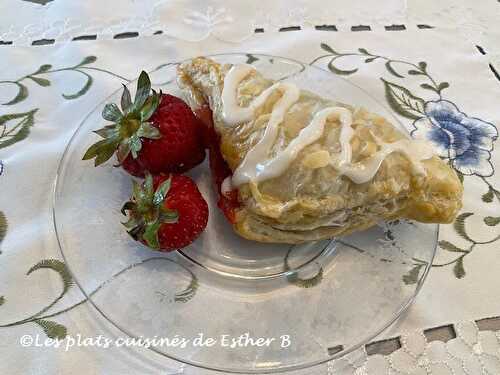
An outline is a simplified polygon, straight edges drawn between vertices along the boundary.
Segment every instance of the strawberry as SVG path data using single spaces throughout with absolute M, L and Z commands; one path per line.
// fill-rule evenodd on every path
M 101 164 L 110 159 L 115 152 L 120 165 L 129 173 L 136 176 L 143 177 L 146 171 L 153 173 L 180 173 L 190 169 L 203 161 L 205 157 L 205 153 L 200 125 L 199 121 L 185 102 L 181 99 L 171 95 L 159 93 L 151 89 L 151 84 L 148 76 L 143 70 L 138 80 L 136 93 L 133 104 L 128 88 L 124 86 L 121 102 L 121 111 L 115 103 L 106 104 L 102 114 L 105 119 L 114 123 L 94 132 L 104 138 L 91 146 L 83 156 L 83 160 L 95 158 L 95 166 Z
M 128 220 L 124 225 L 131 236 L 135 239 L 154 249 L 161 251 L 172 251 L 185 247 L 194 241 L 206 227 L 208 219 L 208 206 L 193 180 L 186 176 L 173 174 L 168 176 L 163 174 L 152 176 L 148 172 L 142 185 L 134 181 L 132 199 L 123 205 L 121 212 L 128 216 Z

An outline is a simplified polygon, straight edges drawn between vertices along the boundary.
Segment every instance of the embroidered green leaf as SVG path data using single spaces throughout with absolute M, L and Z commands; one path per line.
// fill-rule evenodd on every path
M 1 210 L 0 212 L 0 242 L 1 244 L 7 234 L 8 224 L 7 219 L 5 215 Z
M 424 75 L 424 73 L 421 73 L 423 72 L 416 70 L 412 69 L 408 71 L 408 74 L 411 75 Z
M 29 78 L 39 85 L 43 87 L 47 87 L 51 85 L 50 81 L 44 78 L 37 77 L 31 76 Z
M 436 86 L 438 87 L 436 87 L 425 83 L 420 85 L 421 87 L 425 89 L 430 90 L 439 94 L 441 93 L 441 91 L 449 87 L 449 83 L 445 82 L 443 82 Z
M 43 330 L 48 337 L 52 339 L 59 339 L 61 340 L 65 338 L 67 334 L 67 330 L 66 327 L 58 323 L 52 321 L 40 319 L 36 319 L 32 321 L 39 325 Z
M 447 82 L 443 82 L 439 84 L 438 87 L 438 91 L 440 92 L 445 89 L 449 87 L 449 83 Z
M 40 73 L 45 73 L 51 69 L 52 67 L 52 65 L 50 64 L 42 64 L 37 71 L 32 74 L 33 75 L 42 74 Z
M 95 62 L 96 62 L 97 58 L 96 56 L 87 56 L 78 64 L 74 67 L 80 67 L 86 65 L 91 64 Z
M 368 55 L 370 55 L 370 53 L 364 48 L 359 48 L 358 51 L 363 54 Z
M 387 81 L 382 78 L 381 79 L 384 83 L 386 99 L 393 110 L 402 116 L 415 120 L 424 116 L 424 107 L 425 103 L 423 99 L 414 95 L 406 88 L 396 84 Z
M 246 55 L 247 57 L 246 64 L 251 64 L 259 60 L 260 59 L 256 57 L 252 54 L 248 53 Z
M 13 99 L 6 103 L 2 103 L 5 105 L 13 105 L 25 100 L 28 96 L 28 88 L 21 81 L 29 79 L 42 87 L 47 87 L 51 85 L 51 83 L 47 78 L 38 77 L 39 74 L 48 73 L 52 73 L 58 71 L 75 71 L 84 75 L 86 79 L 84 86 L 77 92 L 73 94 L 63 94 L 63 97 L 68 100 L 75 99 L 83 95 L 90 89 L 93 80 L 90 75 L 78 69 L 95 62 L 98 59 L 94 56 L 87 56 L 78 64 L 74 66 L 51 71 L 53 65 L 47 64 L 41 65 L 36 72 L 21 78 L 16 81 L 4 81 L 3 83 L 16 85 L 18 90 L 16 95 Z
M 64 263 L 55 259 L 44 259 L 36 264 L 28 270 L 27 275 L 29 275 L 39 269 L 49 269 L 57 272 L 60 277 L 63 284 L 63 288 L 60 294 L 49 304 L 37 313 L 31 317 L 35 322 L 43 327 L 47 335 L 53 334 L 55 338 L 58 334 L 62 334 L 62 328 L 64 327 L 52 322 L 36 319 L 44 313 L 49 310 L 61 300 L 73 284 L 72 276 Z
M 484 218 L 484 223 L 489 226 L 495 226 L 499 224 L 500 222 L 500 217 L 496 217 L 488 216 Z
M 371 58 L 367 58 L 365 61 L 365 63 L 370 63 L 377 59 L 377 57 L 373 57 Z
M 73 280 L 71 275 L 69 271 L 64 263 L 56 259 L 44 259 L 36 264 L 28 270 L 27 275 L 29 275 L 33 272 L 37 270 L 44 269 L 50 269 L 58 273 L 63 283 L 63 291 L 61 296 L 65 294 L 73 284 Z
M 323 269 L 324 268 L 320 267 L 318 273 L 314 276 L 310 278 L 304 279 L 300 278 L 296 272 L 292 272 L 294 273 L 288 275 L 287 278 L 288 282 L 298 287 L 303 288 L 309 288 L 313 287 L 317 285 L 322 281 L 323 277 Z
M 493 201 L 494 195 L 493 188 L 490 186 L 487 192 L 488 193 L 483 194 L 482 196 L 482 200 L 487 203 L 491 203 Z
M 466 231 L 465 226 L 465 220 L 469 217 L 473 215 L 473 213 L 471 212 L 467 212 L 460 214 L 455 220 L 455 221 L 453 225 L 455 230 L 461 237 L 470 242 L 474 243 L 474 242 L 469 236 Z
M 458 279 L 463 279 L 461 278 L 465 277 L 466 273 L 464 268 L 463 259 L 461 256 L 456 262 L 454 266 L 453 271 L 455 275 Z
M 411 269 L 404 275 L 403 276 L 403 282 L 407 285 L 413 285 L 417 283 L 419 278 L 419 274 L 421 269 L 423 266 L 423 264 L 420 264 L 416 265 Z
M 23 0 L 26 1 L 33 3 L 38 4 L 43 6 L 53 1 L 54 0 Z
M 424 83 L 420 85 L 421 88 L 422 86 L 422 88 L 436 92 L 437 90 L 432 86 L 426 83 Z
M 438 93 L 439 93 L 439 90 L 435 88 L 436 87 L 430 85 L 426 83 L 424 83 L 420 85 L 421 88 L 432 91 Z
M 326 43 L 322 43 L 321 42 L 320 47 L 327 52 L 335 55 L 339 55 L 339 53 L 337 52 L 327 44 Z
M 404 76 L 400 74 L 395 70 L 391 64 L 391 61 L 387 61 L 385 64 L 385 66 L 389 73 L 390 73 L 396 77 L 400 78 L 404 78 Z
M 0 306 L 2 306 L 5 302 L 5 297 L 4 296 L 0 296 Z
M 359 69 L 355 68 L 351 70 L 344 70 L 339 68 L 334 65 L 334 60 L 336 59 L 332 59 L 329 63 L 328 66 L 329 70 L 336 74 L 341 75 L 349 75 L 357 72 L 358 70 Z
M 441 240 L 438 244 L 443 249 L 451 252 L 466 253 L 469 251 L 464 250 L 449 242 L 445 240 Z
M 68 100 L 72 100 L 80 97 L 85 94 L 89 90 L 92 85 L 93 81 L 93 78 L 88 74 L 79 70 L 74 70 L 79 72 L 82 74 L 86 77 L 86 81 L 83 87 L 77 92 L 73 94 L 62 94 L 63 97 Z
M 495 196 L 500 202 L 500 191 L 499 191 L 495 189 L 491 186 L 490 187 L 489 185 L 488 192 L 482 195 L 482 200 L 487 203 L 491 203 Z
M 35 109 L 28 112 L 11 114 L 4 115 L 0 116 L 0 149 L 10 146 L 27 138 L 30 132 L 30 128 L 34 125 L 34 116 L 38 109 Z
M 185 303 L 192 299 L 196 293 L 197 291 L 199 286 L 197 277 L 190 271 L 188 270 L 190 272 L 191 276 L 191 280 L 189 284 L 184 290 L 180 292 L 175 294 L 174 301 L 177 302 Z
M 418 65 L 420 69 L 422 72 L 426 72 L 427 64 L 428 63 L 421 61 L 423 62 L 419 62 Z
M 18 90 L 16 96 L 10 101 L 2 104 L 5 105 L 13 105 L 18 103 L 24 100 L 28 97 L 28 90 L 26 86 L 18 82 L 10 82 L 17 86 Z

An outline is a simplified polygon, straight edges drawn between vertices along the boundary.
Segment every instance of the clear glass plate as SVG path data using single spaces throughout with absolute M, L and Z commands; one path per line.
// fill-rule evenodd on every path
M 120 223 L 123 219 L 119 209 L 131 192 L 131 178 L 111 162 L 97 168 L 81 159 L 87 147 L 97 139 L 92 131 L 102 126 L 101 110 L 106 102 L 119 102 L 121 90 L 117 90 L 86 117 L 73 136 L 62 158 L 55 184 L 54 199 L 54 224 L 62 254 L 78 285 L 100 313 L 129 337 L 153 339 L 149 348 L 159 354 L 194 366 L 227 372 L 266 373 L 309 367 L 341 356 L 367 343 L 396 320 L 413 301 L 425 278 L 436 249 L 438 226 L 402 221 L 384 224 L 345 238 L 314 242 L 298 246 L 262 244 L 245 240 L 236 235 L 216 206 L 208 167 L 205 162 L 190 172 L 210 206 L 210 217 L 207 229 L 195 243 L 179 252 L 165 254 L 149 250 L 129 237 Z M 357 86 L 324 70 L 281 57 L 253 55 L 253 63 L 268 77 L 295 82 L 301 87 L 338 101 L 359 105 L 384 116 L 402 127 L 390 111 Z M 176 63 L 151 72 L 152 82 L 165 92 L 181 95 L 175 83 Z M 247 61 L 248 54 L 226 54 L 213 57 L 220 62 L 238 63 Z M 172 341 L 175 337 L 189 341 L 176 345 Z

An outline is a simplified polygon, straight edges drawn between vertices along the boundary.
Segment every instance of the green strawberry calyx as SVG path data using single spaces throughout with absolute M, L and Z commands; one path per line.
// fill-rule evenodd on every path
M 154 249 L 159 249 L 158 231 L 162 224 L 170 224 L 178 222 L 178 212 L 165 207 L 164 202 L 171 185 L 171 176 L 163 182 L 154 191 L 152 174 L 147 173 L 144 181 L 142 185 L 133 179 L 133 194 L 132 199 L 124 204 L 121 210 L 123 215 L 128 216 L 128 221 L 122 223 L 127 229 L 127 233 L 133 237 L 135 241 L 143 241 L 150 247 Z
M 133 103 L 130 92 L 124 84 L 121 100 L 121 109 L 114 103 L 106 104 L 103 110 L 102 115 L 104 119 L 114 123 L 95 131 L 103 139 L 90 146 L 83 157 L 83 161 L 95 158 L 94 164 L 97 166 L 107 161 L 116 151 L 118 160 L 121 165 L 130 153 L 135 160 L 142 147 L 142 138 L 157 139 L 162 138 L 159 130 L 148 121 L 157 109 L 159 105 L 162 93 L 151 89 L 151 83 L 148 74 L 143 70 L 138 79 L 135 97 Z

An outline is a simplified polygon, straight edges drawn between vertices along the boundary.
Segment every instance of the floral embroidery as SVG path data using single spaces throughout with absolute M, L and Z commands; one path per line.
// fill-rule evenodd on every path
M 238 42 L 247 38 L 252 35 L 255 27 L 253 19 L 237 19 L 234 16 L 235 11 L 239 13 L 244 12 L 247 8 L 249 13 L 254 10 L 255 6 L 250 3 L 234 2 L 236 8 L 232 7 L 233 2 L 227 2 L 215 0 L 206 1 L 196 7 L 190 2 L 175 2 L 162 0 L 153 8 L 153 14 L 160 18 L 168 16 L 169 19 L 176 19 L 182 22 L 168 23 L 167 32 L 169 36 L 176 37 L 189 41 L 200 41 L 205 39 L 210 36 L 231 42 Z
M 86 93 L 90 88 L 93 82 L 93 78 L 84 70 L 98 70 L 100 69 L 89 66 L 98 59 L 94 56 L 87 56 L 79 63 L 70 67 L 55 69 L 54 70 L 52 64 L 43 64 L 35 72 L 14 80 L 1 80 L 0 85 L 12 85 L 17 88 L 17 92 L 16 96 L 2 105 L 14 105 L 26 99 L 29 93 L 28 88 L 25 82 L 29 80 L 42 87 L 48 87 L 51 85 L 51 81 L 43 77 L 49 74 L 64 71 L 71 71 L 79 73 L 86 77 L 86 82 L 80 90 L 74 93 L 61 95 L 66 99 L 70 100 L 78 98 Z
M 439 156 L 450 160 L 453 167 L 464 175 L 475 175 L 487 177 L 493 175 L 493 167 L 490 160 L 493 143 L 498 138 L 498 131 L 492 124 L 476 118 L 469 117 L 458 109 L 456 105 L 447 100 L 427 101 L 424 108 L 426 116 L 417 120 L 413 124 L 415 128 L 411 133 L 414 137 L 428 140 L 433 143 Z
M 216 26 L 223 23 L 229 23 L 233 22 L 233 18 L 225 13 L 227 13 L 225 8 L 214 9 L 213 7 L 209 6 L 204 14 L 197 11 L 192 11 L 188 16 L 184 17 L 184 22 L 189 25 L 194 25 L 204 27 L 208 29 L 212 29 Z
M 54 0 L 24 0 L 22 1 L 30 2 L 41 5 L 45 5 Z
M 401 80 L 412 76 L 425 81 L 418 86 L 438 98 L 423 98 L 416 95 L 408 88 L 381 77 L 387 102 L 393 111 L 412 122 L 409 126 L 412 137 L 429 140 L 435 147 L 436 153 L 453 167 L 461 181 L 467 176 L 474 176 L 481 179 L 488 189 L 480 198 L 486 203 L 500 203 L 500 189 L 496 188 L 488 179 L 495 171 L 490 159 L 498 136 L 498 129 L 491 123 L 468 115 L 461 111 L 456 104 L 443 98 L 443 92 L 450 86 L 448 82 L 439 82 L 430 73 L 426 61 L 415 62 L 373 54 L 363 47 L 354 52 L 340 53 L 324 42 L 320 46 L 326 53 L 311 61 L 310 66 L 324 58 L 329 58 L 328 68 L 332 73 L 345 76 L 357 73 L 358 68 L 338 68 L 337 61 L 346 57 L 358 57 L 366 63 L 383 62 L 386 70 L 393 78 Z M 453 229 L 468 245 L 460 247 L 446 240 L 440 240 L 438 244 L 440 249 L 454 257 L 448 262 L 434 262 L 431 267 L 445 267 L 452 266 L 453 274 L 459 279 L 466 277 L 464 260 L 477 246 L 491 244 L 500 240 L 500 233 L 487 240 L 480 240 L 467 229 L 467 218 L 473 216 L 474 212 L 463 212 L 454 220 Z M 403 278 L 405 284 L 416 284 L 421 272 L 428 263 L 415 257 L 413 266 Z M 493 227 L 500 224 L 500 216 L 486 216 L 482 219 L 486 226 Z
M 74 284 L 73 279 L 65 263 L 56 259 L 45 259 L 39 262 L 29 269 L 27 273 L 28 276 L 39 269 L 49 269 L 56 272 L 59 276 L 63 286 L 61 293 L 49 304 L 38 312 L 27 318 L 14 322 L 0 325 L 0 328 L 7 328 L 30 323 L 34 323 L 40 327 L 49 338 L 55 338 L 62 339 L 66 337 L 67 333 L 66 327 L 54 321 L 47 319 L 57 316 L 73 309 L 87 302 L 89 298 L 98 292 L 112 280 L 122 275 L 128 271 L 136 267 L 152 261 L 160 261 L 174 263 L 181 267 L 182 271 L 187 273 L 190 278 L 189 284 L 182 291 L 173 294 L 173 301 L 177 303 L 186 303 L 194 297 L 198 288 L 198 281 L 195 275 L 187 268 L 171 259 L 160 257 L 152 257 L 130 265 L 118 272 L 114 274 L 107 280 L 102 283 L 89 293 L 88 297 L 68 307 L 55 312 L 49 313 L 49 311 L 59 303 Z M 2 220 L 3 214 L 0 210 L 0 243 L 2 238 Z M 0 306 L 6 302 L 6 298 L 0 295 Z
M 0 149 L 10 146 L 27 138 L 30 133 L 30 129 L 34 124 L 35 115 L 39 109 L 37 108 L 30 111 L 22 113 L 13 113 L 0 116 Z M 0 169 L 0 176 L 3 171 L 3 162 Z
M 7 233 L 8 227 L 8 223 L 7 219 L 5 215 L 1 210 L 0 213 L 0 244 L 2 243 Z M 1 255 L 1 250 L 0 253 Z
M 25 319 L 16 322 L 0 325 L 0 328 L 5 328 L 30 323 L 34 323 L 41 327 L 45 333 L 50 338 L 54 338 L 63 339 L 67 333 L 66 327 L 54 321 L 47 319 L 70 309 L 66 309 L 56 313 L 47 313 L 50 309 L 59 303 L 73 285 L 73 280 L 69 271 L 64 263 L 55 259 L 44 259 L 36 264 L 28 270 L 27 274 L 28 276 L 34 272 L 41 269 L 50 269 L 58 274 L 63 285 L 63 288 L 60 294 L 49 304 L 38 312 Z M 6 301 L 2 296 L 2 303 Z
M 14 87 L 17 91 L 9 101 L 0 104 L 4 106 L 13 106 L 26 100 L 29 95 L 28 81 L 42 87 L 50 87 L 52 83 L 47 77 L 48 75 L 59 72 L 75 72 L 85 77 L 85 83 L 77 92 L 63 93 L 62 97 L 67 100 L 74 100 L 86 94 L 93 84 L 93 79 L 89 72 L 95 71 L 107 74 L 129 83 L 129 79 L 107 70 L 92 66 L 91 65 L 97 61 L 97 57 L 93 56 L 85 56 L 78 64 L 67 67 L 59 68 L 55 69 L 51 64 L 43 64 L 34 72 L 16 79 L 0 80 L 0 87 L 5 87 L 9 86 Z M 34 126 L 35 118 L 38 108 L 25 112 L 11 113 L 0 115 L 0 149 L 10 146 L 27 138 L 30 132 L 30 128 Z M 3 171 L 3 163 L 0 161 L 0 176 Z

